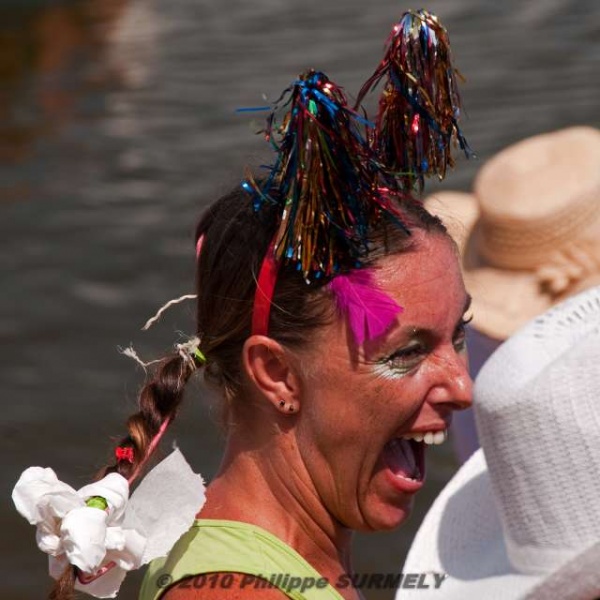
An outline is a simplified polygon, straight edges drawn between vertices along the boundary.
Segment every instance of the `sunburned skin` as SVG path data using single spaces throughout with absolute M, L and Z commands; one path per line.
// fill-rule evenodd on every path
M 406 436 L 427 436 L 429 441 L 444 439 L 454 410 L 469 407 L 471 400 L 471 381 L 468 374 L 465 347 L 465 313 L 471 300 L 465 290 L 454 249 L 443 236 L 425 236 L 416 231 L 418 249 L 405 255 L 384 259 L 373 272 L 377 285 L 404 309 L 386 335 L 356 348 L 344 322 L 332 324 L 332 330 L 321 333 L 326 348 L 312 373 L 298 433 L 299 447 L 304 465 L 318 494 L 332 515 L 351 529 L 364 530 L 391 529 L 401 524 L 409 515 L 414 495 L 423 486 L 425 443 L 404 440 Z M 401 467 L 403 452 L 411 468 L 406 474 Z

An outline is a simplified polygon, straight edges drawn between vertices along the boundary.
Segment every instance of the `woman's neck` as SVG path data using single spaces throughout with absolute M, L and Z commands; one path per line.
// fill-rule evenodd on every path
M 338 523 L 324 507 L 300 461 L 281 443 L 270 447 L 268 451 L 254 444 L 250 447 L 230 438 L 223 462 L 217 475 L 207 490 L 207 502 L 199 514 L 199 518 L 237 520 L 253 524 L 270 532 L 294 549 L 325 578 L 335 582 L 341 575 L 352 572 L 350 555 L 351 551 L 352 531 Z

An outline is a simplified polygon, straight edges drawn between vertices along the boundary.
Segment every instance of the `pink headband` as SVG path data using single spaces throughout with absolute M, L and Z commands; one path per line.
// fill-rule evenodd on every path
M 196 258 L 198 261 L 200 254 L 201 250 L 205 237 L 203 233 L 198 239 L 196 243 Z
M 274 254 L 274 245 L 272 242 L 262 263 L 258 278 L 253 307 L 251 335 L 268 335 L 270 315 L 279 266 Z

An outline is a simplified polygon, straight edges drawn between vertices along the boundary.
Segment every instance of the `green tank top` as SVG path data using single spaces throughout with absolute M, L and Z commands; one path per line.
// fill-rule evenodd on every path
M 192 526 L 177 542 L 167 557 L 154 560 L 150 565 L 142 584 L 139 600 L 158 600 L 168 587 L 180 580 L 196 576 L 190 583 L 190 587 L 226 587 L 231 580 L 225 575 L 211 579 L 210 573 L 239 573 L 244 575 L 237 585 L 256 590 L 266 587 L 277 588 L 294 600 L 343 600 L 341 595 L 304 559 L 294 550 L 270 533 L 254 525 L 236 521 L 199 519 Z

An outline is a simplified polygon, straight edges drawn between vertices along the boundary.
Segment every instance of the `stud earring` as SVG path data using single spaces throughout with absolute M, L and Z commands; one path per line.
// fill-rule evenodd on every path
M 295 408 L 293 404 L 291 403 L 287 405 L 287 412 L 291 413 L 295 412 Z M 286 404 L 284 400 L 280 400 L 279 403 L 279 405 L 280 409 L 285 410 Z

